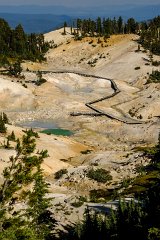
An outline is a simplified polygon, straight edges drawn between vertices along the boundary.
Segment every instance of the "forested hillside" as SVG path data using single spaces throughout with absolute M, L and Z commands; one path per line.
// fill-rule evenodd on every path
M 99 36 L 108 37 L 113 34 L 129 34 L 134 33 L 140 35 L 140 38 L 139 43 L 145 48 L 149 50 L 153 53 L 159 55 L 160 55 L 160 16 L 156 17 L 150 21 L 138 22 L 133 18 L 130 18 L 126 21 L 123 20 L 121 16 L 120 17 L 116 19 L 116 18 L 111 19 L 109 18 L 103 18 L 103 19 L 99 17 L 95 20 L 87 19 L 77 19 L 76 26 L 77 30 L 77 34 L 75 30 L 75 35 L 79 36 L 79 32 L 81 33 L 81 37 L 90 36 Z
M 160 15 L 152 20 L 147 24 L 148 23 L 144 23 L 142 26 L 143 26 L 141 32 L 140 42 L 144 47 L 148 49 L 155 54 L 160 55 Z
M 0 19 L 0 53 L 1 65 L 5 64 L 7 62 L 7 58 L 18 58 L 16 57 L 23 59 L 30 60 L 34 61 L 39 60 L 39 61 L 44 60 L 44 55 L 49 48 L 49 43 L 44 42 L 44 38 L 42 34 L 36 34 L 34 33 L 30 34 L 26 34 L 23 29 L 23 27 L 19 24 L 15 29 L 11 29 L 9 25 L 4 19 Z

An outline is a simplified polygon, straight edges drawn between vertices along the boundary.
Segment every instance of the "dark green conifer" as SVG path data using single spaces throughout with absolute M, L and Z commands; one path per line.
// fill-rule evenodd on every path
M 2 114 L 0 116 L 0 133 L 6 133 L 7 129 L 5 125 L 5 123 L 3 119 Z
M 18 240 L 22 239 L 31 240 L 45 240 L 49 237 L 51 237 L 51 233 L 54 223 L 54 221 L 48 208 L 50 205 L 50 200 L 45 196 L 48 191 L 48 184 L 46 184 L 43 177 L 43 173 L 41 167 L 44 158 L 48 156 L 47 151 L 42 151 L 35 154 L 35 138 L 30 136 L 30 133 L 26 132 L 21 141 L 17 138 L 17 144 L 15 148 L 16 152 L 17 152 L 15 156 L 10 157 L 10 162 L 9 166 L 4 169 L 3 173 L 4 181 L 0 188 L 0 239 L 6 240 Z M 17 209 L 16 204 L 20 201 L 25 202 L 26 208 L 24 209 Z M 29 190 L 28 189 L 33 185 L 33 189 Z

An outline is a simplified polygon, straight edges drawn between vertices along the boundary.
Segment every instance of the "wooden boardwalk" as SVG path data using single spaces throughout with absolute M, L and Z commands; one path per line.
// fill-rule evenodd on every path
M 127 124 L 143 124 L 147 122 L 143 121 L 139 121 L 135 119 L 125 116 L 127 114 L 123 113 L 124 117 L 120 117 L 113 115 L 115 114 L 107 113 L 96 107 L 92 105 L 94 104 L 108 99 L 109 99 L 115 96 L 121 92 L 118 87 L 114 80 L 105 77 L 84 73 L 78 71 L 66 70 L 52 70 L 48 71 L 42 70 L 42 74 L 52 73 L 56 74 L 71 73 L 79 75 L 85 77 L 91 77 L 99 79 L 103 79 L 107 81 L 110 81 L 111 85 L 112 90 L 113 88 L 114 93 L 108 96 L 105 96 L 101 98 L 94 100 L 85 104 L 85 106 L 92 110 L 93 111 L 92 113 L 82 112 L 71 112 L 70 115 L 73 116 L 87 115 L 90 116 L 105 116 L 109 118 L 114 119 Z M 35 73 L 38 71 L 31 71 Z

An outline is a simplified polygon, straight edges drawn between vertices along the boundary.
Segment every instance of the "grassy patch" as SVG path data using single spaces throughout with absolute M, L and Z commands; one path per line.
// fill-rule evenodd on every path
M 118 191 L 115 189 L 93 189 L 95 190 L 91 190 L 90 193 L 90 201 L 93 202 L 97 203 L 100 202 L 105 202 L 116 198 L 117 196 L 118 198 Z
M 133 150 L 144 152 L 144 156 L 148 157 L 150 159 L 150 163 L 146 166 L 144 166 L 141 164 L 137 165 L 136 168 L 136 172 L 140 174 L 134 179 L 132 179 L 131 183 L 128 187 L 127 184 L 125 189 L 122 193 L 123 196 L 132 195 L 136 197 L 141 197 L 144 193 L 149 191 L 151 189 L 158 184 L 160 177 L 160 164 L 159 157 L 160 149 L 159 151 L 160 145 L 160 136 L 159 138 L 159 142 L 156 146 L 150 147 L 138 147 Z
M 132 186 L 127 189 L 123 191 L 123 195 L 127 195 L 131 194 L 135 196 L 135 197 L 139 197 L 144 193 L 146 192 L 156 184 L 159 179 L 159 171 L 155 170 L 151 170 L 151 171 L 145 174 L 146 175 L 141 175 L 135 178 L 132 184 Z
M 69 130 L 63 129 L 57 128 L 59 129 L 46 129 L 42 131 L 41 132 L 41 133 L 45 133 L 49 135 L 53 134 L 56 135 L 69 136 L 73 135 L 73 132 Z

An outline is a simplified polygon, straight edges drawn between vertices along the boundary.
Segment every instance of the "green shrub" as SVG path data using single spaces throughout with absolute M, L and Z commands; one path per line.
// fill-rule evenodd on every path
M 23 132 L 28 134 L 29 137 L 32 137 L 39 138 L 39 136 L 37 132 L 35 132 L 32 128 L 28 130 L 22 130 Z
M 6 140 L 8 141 L 4 141 L 4 143 L 2 145 L 3 148 L 8 149 L 12 149 L 12 148 L 10 144 L 9 139 Z
M 160 239 L 160 229 L 158 228 L 153 227 L 149 229 L 148 232 L 148 240 Z
M 0 67 L 8 67 L 9 66 L 9 62 L 6 56 L 4 55 L 0 55 Z
M 91 44 L 93 43 L 93 40 L 92 40 L 88 43 Z
M 87 177 L 91 179 L 101 183 L 105 183 L 111 180 L 112 180 L 112 176 L 110 175 L 109 171 L 108 171 L 104 169 L 100 168 L 101 169 L 97 169 L 95 170 L 93 169 L 89 170 L 88 174 L 87 172 Z
M 79 201 L 86 202 L 87 200 L 87 198 L 83 196 L 80 196 L 79 199 Z
M 14 131 L 11 131 L 13 132 L 9 135 L 8 135 L 7 139 L 10 141 L 16 141 L 16 139 Z
M 84 203 L 83 201 L 76 201 L 72 203 L 71 202 L 71 206 L 78 208 L 82 206 Z
M 121 184 L 122 189 L 123 188 L 125 188 L 129 187 L 130 183 L 131 185 L 132 179 L 128 178 L 124 178 Z
M 141 68 L 139 67 L 135 67 L 135 70 L 139 70 Z
M 82 153 L 80 154 L 88 154 L 92 152 L 92 150 L 88 149 L 80 152 Z
M 98 44 L 102 43 L 101 39 L 99 37 L 97 43 Z
M 55 175 L 55 179 L 60 179 L 63 175 L 68 173 L 68 170 L 66 169 L 62 169 L 58 171 L 53 175 Z
M 3 112 L 2 115 L 3 120 L 5 124 L 9 124 L 9 120 L 7 114 Z
M 38 71 L 36 75 L 37 75 L 37 81 L 34 83 L 38 86 L 39 86 L 46 82 L 47 82 L 46 79 L 45 80 L 42 76 L 42 72 L 40 71 Z
M 7 129 L 5 125 L 6 120 L 4 119 L 3 118 L 3 114 L 1 114 L 0 117 L 0 133 L 6 133 Z
M 141 115 L 137 116 L 137 119 L 143 119 L 143 116 L 140 114 Z
M 139 197 L 140 196 L 154 186 L 155 186 L 159 178 L 159 171 L 155 171 L 151 170 L 151 171 L 147 173 L 143 172 L 143 174 L 139 173 L 141 174 L 135 178 L 132 182 L 132 186 L 126 189 L 126 190 L 122 193 L 126 195 L 131 194 L 135 196 L 135 197 Z
M 115 190 L 105 189 L 93 189 L 95 190 L 91 190 L 90 193 L 90 201 L 93 202 L 99 202 L 108 201 L 112 199 L 114 194 L 115 194 Z
M 143 173 L 144 175 L 146 171 L 146 167 L 141 164 L 137 164 L 136 167 L 136 172 L 142 175 Z
M 27 85 L 25 83 L 21 85 L 24 87 L 27 88 Z
M 148 81 L 147 79 L 147 83 L 153 83 L 151 82 L 155 83 L 159 83 L 160 81 L 160 71 L 156 70 L 155 71 L 151 71 L 153 72 L 149 75 Z
M 86 197 L 82 196 L 80 196 L 75 202 L 71 203 L 71 206 L 76 207 L 76 208 L 81 207 L 84 203 L 85 202 L 87 201 Z
M 83 37 L 78 35 L 77 33 L 74 38 L 75 41 L 81 41 Z
M 160 61 L 152 61 L 152 65 L 155 66 L 159 66 L 160 65 Z
M 128 112 L 132 118 L 133 117 L 135 116 L 135 110 L 134 109 L 130 109 Z
M 19 60 L 12 65 L 10 65 L 8 71 L 9 75 L 16 77 L 20 77 L 22 72 L 21 62 Z

